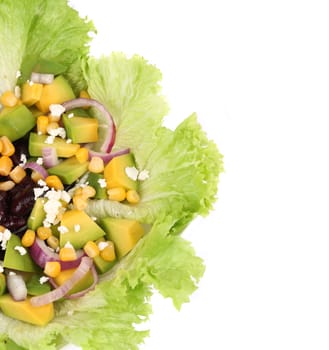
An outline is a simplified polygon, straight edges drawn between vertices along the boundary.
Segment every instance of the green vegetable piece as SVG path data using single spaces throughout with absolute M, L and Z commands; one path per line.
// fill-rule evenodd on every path
M 42 275 L 37 274 L 33 274 L 32 276 L 26 283 L 27 290 L 28 294 L 33 296 L 45 294 L 51 290 L 51 286 L 49 282 L 46 282 L 42 284 L 40 282 L 40 277 L 42 277 Z
M 18 345 L 13 341 L 10 339 L 8 339 L 4 342 L 6 343 L 5 346 L 4 350 L 25 350 L 24 348 Z
M 14 107 L 8 108 L 4 108 L 0 113 L 0 136 L 6 135 L 11 141 L 14 141 L 21 138 L 29 132 L 35 125 L 35 118 L 29 110 L 25 105 L 19 105 Z
M 0 273 L 0 296 L 3 295 L 6 289 L 6 279 L 4 274 L 2 273 Z
M 79 249 L 83 247 L 88 241 L 93 241 L 105 235 L 105 232 L 96 224 L 94 220 L 90 217 L 83 211 L 72 209 L 74 210 L 67 210 L 63 215 L 61 222 L 61 226 L 65 227 L 68 231 L 60 234 L 60 247 L 63 247 L 68 241 L 72 244 L 75 249 Z
M 44 204 L 46 203 L 46 199 L 44 198 L 37 198 L 34 204 L 33 208 L 27 221 L 27 227 L 32 230 L 36 230 L 39 226 L 42 226 L 42 224 L 46 216 L 46 212 L 44 210 Z
M 33 68 L 32 70 L 33 72 L 51 74 L 57 75 L 61 74 L 65 72 L 67 68 L 64 64 L 50 60 L 44 59 L 41 58 Z
M 30 256 L 27 251 L 26 254 L 22 255 L 20 254 L 19 250 L 15 249 L 15 247 L 22 247 L 21 241 L 19 237 L 15 234 L 11 234 L 11 236 L 7 244 L 4 258 L 3 267 L 20 271 L 29 272 L 38 272 L 39 269 Z
M 115 265 L 117 261 L 116 260 L 112 261 L 108 261 L 104 260 L 101 256 L 97 255 L 99 256 L 94 257 L 93 260 L 98 273 L 101 274 L 102 274 L 108 271 Z
M 75 144 L 71 143 L 67 143 L 66 140 L 56 136 L 51 144 L 47 144 L 46 142 L 48 135 L 38 135 L 37 133 L 31 132 L 29 138 L 29 152 L 32 157 L 42 157 L 42 149 L 45 147 L 51 147 L 56 149 L 57 156 L 63 158 L 68 158 L 74 156 L 78 149 L 79 149 L 80 145 Z
M 75 116 L 73 117 L 69 117 L 70 114 L 65 114 L 62 118 L 67 135 L 72 141 L 74 143 L 90 143 L 98 141 L 98 121 L 96 118 Z
M 85 162 L 81 163 L 75 158 L 77 157 L 73 157 L 65 160 L 61 162 L 57 165 L 53 167 L 48 169 L 48 174 L 51 175 L 57 175 L 61 180 L 64 184 L 71 184 L 84 174 L 87 171 L 88 167 L 88 162 Z
M 117 218 L 107 217 L 100 220 L 100 225 L 106 233 L 108 240 L 113 241 L 116 249 L 116 252 L 119 258 L 125 256 L 128 252 L 132 250 L 135 245 L 144 234 L 144 228 L 137 220 L 123 219 Z
M 96 199 L 106 199 L 108 198 L 107 194 L 107 190 L 106 187 L 102 187 L 101 184 L 104 179 L 105 181 L 103 174 L 89 173 L 87 181 L 91 187 L 93 187 L 96 191 L 96 193 L 94 197 Z

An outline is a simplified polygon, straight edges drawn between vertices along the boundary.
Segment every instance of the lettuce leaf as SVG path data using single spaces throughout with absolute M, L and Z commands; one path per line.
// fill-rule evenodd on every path
M 67 6 L 67 1 L 63 0 L 52 1 L 48 0 L 1 0 L 0 5 L 0 40 L 2 48 L 0 54 L 0 94 L 7 90 L 13 90 L 17 80 L 16 72 L 21 71 L 23 81 L 28 80 L 32 67 L 42 58 L 60 63 L 67 67 L 66 75 L 76 90 L 85 87 L 85 83 L 81 77 L 81 69 L 80 60 L 88 54 L 89 50 L 88 44 L 91 39 L 87 33 L 95 30 L 91 22 L 80 18 L 77 11 Z

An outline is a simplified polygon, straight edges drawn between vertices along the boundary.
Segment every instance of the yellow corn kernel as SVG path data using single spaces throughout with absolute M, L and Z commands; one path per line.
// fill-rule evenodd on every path
M 72 199 L 73 203 L 73 206 L 78 210 L 84 210 L 87 206 L 87 198 L 85 196 L 81 195 L 74 195 Z
M 35 240 L 36 235 L 34 230 L 28 229 L 28 231 L 27 229 L 21 239 L 22 246 L 25 247 L 31 247 L 33 244 Z
M 88 149 L 83 147 L 79 148 L 75 155 L 76 157 L 79 162 L 79 163 L 83 163 L 87 161 L 88 161 L 89 155 Z
M 96 243 L 93 241 L 88 241 L 83 248 L 85 252 L 89 257 L 94 258 L 94 257 L 99 255 L 100 252 L 98 247 Z
M 106 261 L 113 261 L 116 259 L 115 248 L 113 242 L 109 241 L 107 241 L 107 246 L 103 248 L 100 252 L 100 256 Z
M 31 176 L 31 180 L 32 178 L 33 182 L 37 183 L 40 180 L 44 180 L 43 176 L 38 172 L 36 171 L 32 171 Z
M 47 242 L 48 246 L 55 250 L 59 247 L 59 241 L 57 237 L 53 235 L 51 235 L 48 239 L 47 237 Z
M 44 272 L 47 276 L 54 278 L 56 277 L 60 274 L 61 270 L 61 266 L 59 262 L 57 261 L 47 261 L 45 265 Z
M 0 232 L 4 233 L 3 232 L 7 229 L 2 225 L 0 225 Z
M 26 176 L 26 172 L 22 166 L 18 165 L 14 168 L 13 168 L 9 174 L 9 177 L 17 184 L 21 182 L 25 177 Z
M 109 200 L 116 201 L 120 202 L 125 200 L 126 198 L 126 190 L 122 187 L 116 187 L 109 189 L 107 192 Z
M 1 156 L 0 159 L 0 175 L 4 176 L 8 176 L 11 170 L 12 170 L 13 164 L 12 160 L 7 156 Z
M 81 192 L 82 196 L 85 196 L 87 198 L 91 198 L 95 196 L 96 194 L 96 189 L 91 186 L 86 186 L 81 188 Z
M 4 156 L 8 156 L 8 157 L 12 156 L 15 152 L 15 148 L 13 144 L 7 136 L 1 136 L 2 147 L 1 154 Z
M 37 228 L 37 235 L 41 240 L 45 240 L 49 238 L 52 234 L 52 232 L 50 228 L 49 227 L 41 226 Z
M 86 90 L 81 90 L 83 91 L 80 91 L 79 97 L 81 98 L 85 98 L 90 99 L 90 95 L 89 94 Z
M 12 181 L 8 180 L 6 181 L 0 182 L 0 190 L 3 191 L 8 191 L 12 189 L 13 187 L 14 189 L 15 183 Z
M 46 134 L 47 132 L 47 128 L 49 124 L 49 118 L 46 116 L 45 116 L 42 115 L 37 117 L 37 132 L 40 134 Z
M 93 157 L 92 157 L 88 166 L 88 170 L 93 173 L 100 173 L 104 171 L 104 162 L 102 158 L 95 156 Z
M 18 99 L 15 95 L 13 91 L 8 91 L 10 90 L 6 91 L 1 95 L 0 101 L 1 103 L 4 107 L 13 107 L 17 104 L 18 100 Z
M 128 190 L 126 194 L 126 198 L 128 202 L 132 204 L 136 204 L 140 201 L 140 197 L 138 193 L 136 192 L 138 191 L 132 190 Z
M 59 252 L 59 256 L 60 260 L 65 261 L 72 261 L 77 259 L 77 257 L 76 252 L 73 247 L 62 247 Z
M 64 186 L 62 182 L 58 176 L 56 175 L 50 175 L 46 177 L 45 181 L 48 187 L 53 188 L 56 190 L 64 190 Z

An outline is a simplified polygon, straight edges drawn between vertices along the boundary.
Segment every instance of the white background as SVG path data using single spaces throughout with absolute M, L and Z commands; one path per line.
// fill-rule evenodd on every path
M 153 299 L 154 313 L 150 320 L 151 333 L 141 350 L 198 349 L 214 350 L 267 349 L 329 349 L 329 286 L 328 282 L 329 258 L 328 244 L 329 176 L 328 158 L 329 150 L 328 126 L 329 107 L 329 10 L 326 1 L 233 1 L 146 1 L 125 1 L 75 0 L 75 7 L 94 21 L 99 32 L 91 48 L 95 55 L 118 50 L 131 54 L 138 53 L 160 68 L 163 73 L 163 90 L 171 105 L 168 123 L 173 126 L 193 112 L 197 112 L 200 122 L 210 138 L 214 139 L 225 158 L 225 173 L 221 178 L 217 203 L 212 214 L 205 219 L 196 220 L 185 233 L 185 237 L 191 240 L 199 256 L 204 258 L 207 268 L 198 290 L 180 312 L 176 311 L 170 302 L 157 295 Z

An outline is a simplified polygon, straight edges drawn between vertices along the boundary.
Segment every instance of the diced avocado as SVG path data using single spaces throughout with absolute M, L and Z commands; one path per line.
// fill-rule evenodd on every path
M 42 157 L 42 149 L 45 147 L 51 147 L 56 149 L 57 156 L 63 158 L 68 158 L 74 156 L 77 151 L 80 147 L 80 145 L 72 143 L 68 143 L 63 139 L 59 137 L 55 137 L 51 144 L 46 143 L 48 135 L 38 135 L 37 133 L 31 132 L 29 138 L 29 152 L 31 156 L 38 157 Z
M 32 84 L 27 82 L 23 84 L 22 89 L 22 93 L 21 95 L 22 101 L 25 105 L 30 106 L 34 105 L 34 104 L 40 100 L 43 88 L 43 85 L 38 83 L 34 83 Z
M 75 249 L 79 249 L 83 247 L 88 241 L 93 241 L 105 235 L 105 232 L 96 224 L 92 218 L 87 215 L 84 211 L 74 209 L 72 210 L 68 210 L 64 213 L 61 221 L 61 225 L 67 228 L 68 232 L 62 233 L 60 235 L 60 246 L 63 247 L 68 241 L 72 244 Z
M 39 226 L 42 226 L 42 224 L 46 216 L 46 212 L 44 210 L 44 204 L 46 203 L 46 199 L 44 198 L 37 198 L 35 201 L 33 208 L 27 221 L 27 227 L 32 230 L 36 230 Z
M 66 113 L 67 115 L 72 114 L 75 116 L 84 117 L 91 117 L 91 116 L 88 111 L 84 108 L 76 108 L 72 109 L 68 112 Z
M 54 316 L 54 311 L 53 302 L 39 307 L 32 306 L 30 302 L 30 297 L 23 301 L 15 301 L 8 293 L 0 297 L 0 309 L 5 315 L 14 319 L 20 320 L 34 325 L 43 326 L 50 322 Z
M 78 117 L 80 116 L 69 117 L 65 114 L 62 118 L 67 135 L 71 139 L 73 143 L 90 143 L 98 141 L 98 121 L 96 118 L 86 117 Z
M 142 225 L 136 220 L 107 217 L 100 219 L 99 224 L 106 233 L 107 239 L 114 242 L 116 249 L 117 254 L 119 258 L 125 256 L 128 252 L 132 250 L 135 245 L 144 234 L 144 229 Z
M 40 58 L 36 64 L 33 68 L 33 72 L 41 73 L 58 75 L 63 73 L 67 70 L 66 66 L 60 63 L 53 61 L 45 59 Z
M 36 105 L 42 112 L 47 113 L 51 104 L 61 104 L 64 102 L 75 98 L 73 90 L 68 82 L 63 76 L 59 75 L 54 80 L 51 84 L 44 85 L 40 99 L 36 104 Z
M 69 290 L 68 295 L 74 294 L 84 290 L 91 286 L 92 285 L 94 281 L 93 276 L 90 270 L 89 270 L 84 277 L 77 282 L 71 290 Z M 76 269 L 72 268 L 74 269 L 62 270 L 59 274 L 59 275 L 54 278 L 55 283 L 59 286 L 60 286 L 66 282 L 67 280 L 71 278 Z
M 3 267 L 16 270 L 27 272 L 38 272 L 39 269 L 32 259 L 28 252 L 22 256 L 20 253 L 15 247 L 22 247 L 21 241 L 19 237 L 15 234 L 11 234 L 9 241 L 7 242 L 5 254 L 4 258 Z
M 6 345 L 4 346 L 7 346 L 3 349 L 0 347 L 1 350 L 24 350 L 26 349 L 22 347 L 17 344 L 9 338 L 5 340 Z
M 108 261 L 104 260 L 101 256 L 98 255 L 93 258 L 94 263 L 98 273 L 102 274 L 108 271 L 115 265 L 117 261 L 116 260 L 112 261 Z
M 2 273 L 0 273 L 0 296 L 3 295 L 6 290 L 6 279 L 4 274 Z
M 33 274 L 31 278 L 26 282 L 26 284 L 28 295 L 34 295 L 32 296 L 41 295 L 51 291 L 51 286 L 49 282 L 46 282 L 41 284 L 40 281 L 40 277 L 42 277 L 42 275 L 37 274 Z
M 114 157 L 105 167 L 104 172 L 104 176 L 106 180 L 107 184 L 107 188 L 123 187 L 127 190 L 137 190 L 138 181 L 132 179 L 127 175 L 126 168 L 135 167 L 135 162 L 132 154 L 128 153 L 120 156 Z
M 23 105 L 18 105 L 14 107 L 3 108 L 0 114 L 0 137 L 5 135 L 12 141 L 14 141 L 21 138 L 31 130 L 35 126 L 36 120 L 32 114 L 26 106 L 22 104 Z
M 48 169 L 48 174 L 51 175 L 57 175 L 61 180 L 64 184 L 71 184 L 84 174 L 87 171 L 88 167 L 88 161 L 81 163 L 78 161 L 76 157 L 73 157 L 66 159 L 61 162 L 57 165 Z
M 104 187 L 101 186 L 102 181 L 105 181 L 103 174 L 91 173 L 89 173 L 87 180 L 88 184 L 96 190 L 96 193 L 94 197 L 96 199 L 106 199 L 108 198 L 107 194 L 107 190 L 106 186 Z

